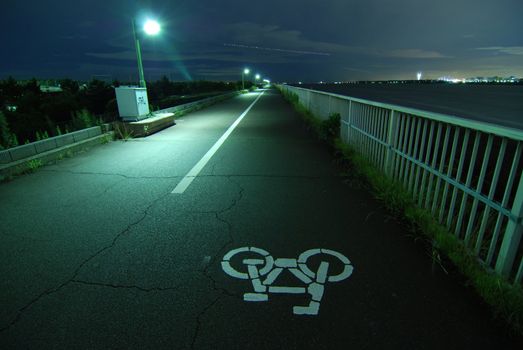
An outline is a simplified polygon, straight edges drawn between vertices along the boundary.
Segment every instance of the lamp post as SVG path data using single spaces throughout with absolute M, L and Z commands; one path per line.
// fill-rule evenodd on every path
M 256 85 L 258 85 L 258 83 L 261 77 L 260 74 L 256 74 L 255 77 Z
M 244 75 L 248 75 L 250 72 L 251 71 L 247 68 L 245 68 L 242 72 L 242 90 L 244 90 L 245 89 L 244 84 Z
M 132 19 L 133 35 L 135 42 L 139 74 L 140 83 L 140 87 L 146 88 L 146 83 L 144 78 L 144 74 L 142 61 L 140 44 L 139 39 L 137 33 L 135 21 L 136 20 Z M 146 34 L 151 35 L 155 35 L 159 33 L 160 29 L 158 22 L 152 20 L 148 20 L 145 24 L 143 28 Z

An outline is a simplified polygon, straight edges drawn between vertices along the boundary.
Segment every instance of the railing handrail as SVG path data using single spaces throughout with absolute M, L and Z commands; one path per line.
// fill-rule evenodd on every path
M 480 121 L 475 121 L 453 116 L 341 95 L 333 93 L 285 85 L 279 89 L 294 93 L 301 105 L 320 119 L 325 120 L 333 113 L 340 113 L 340 138 L 367 160 L 408 191 L 417 206 L 428 211 L 438 223 L 444 226 L 465 244 L 468 250 L 487 266 L 519 285 L 523 280 L 523 259 L 520 254 L 523 249 L 523 178 L 521 174 L 523 147 L 523 131 Z
M 359 98 L 328 92 L 298 87 L 291 85 L 286 85 L 292 88 L 307 91 L 351 101 L 370 105 L 412 115 L 414 115 L 466 128 L 473 129 L 486 133 L 493 134 L 519 141 L 523 141 L 523 132 L 517 129 L 481 121 L 472 120 L 461 117 L 445 114 L 407 107 Z

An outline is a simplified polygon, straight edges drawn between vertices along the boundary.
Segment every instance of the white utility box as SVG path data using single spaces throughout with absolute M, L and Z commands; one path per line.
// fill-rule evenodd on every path
M 119 116 L 125 121 L 138 121 L 147 118 L 150 113 L 146 88 L 134 87 L 115 87 Z

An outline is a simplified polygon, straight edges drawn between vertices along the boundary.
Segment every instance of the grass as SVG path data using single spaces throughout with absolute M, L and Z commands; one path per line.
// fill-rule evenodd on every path
M 113 140 L 113 136 L 111 135 L 105 134 L 107 135 L 103 135 L 105 136 L 101 138 L 101 144 L 106 144 Z
M 133 131 L 129 129 L 125 123 L 121 122 L 115 122 L 114 125 L 114 129 L 116 138 L 126 141 L 132 138 L 133 138 Z
M 496 317 L 505 320 L 516 334 L 523 335 L 523 288 L 510 283 L 502 277 L 490 272 L 482 264 L 465 246 L 463 242 L 458 239 L 443 226 L 439 224 L 429 211 L 417 207 L 410 193 L 403 189 L 402 185 L 392 180 L 362 157 L 353 149 L 338 138 L 339 132 L 339 116 L 333 115 L 326 121 L 321 121 L 300 105 L 296 94 L 282 92 L 284 96 L 302 116 L 311 128 L 319 138 L 326 141 L 332 148 L 339 162 L 346 167 L 345 173 L 350 175 L 350 183 L 364 186 L 370 190 L 373 195 L 394 217 L 407 226 L 417 239 L 422 238 L 431 244 L 432 248 L 431 257 L 434 267 L 437 263 L 446 271 L 442 262 L 442 256 L 448 258 L 480 296 L 490 307 Z M 335 125 L 336 121 L 338 125 L 337 130 Z
M 27 171 L 31 173 L 33 173 L 39 168 L 43 166 L 43 162 L 39 159 L 34 159 L 27 162 Z

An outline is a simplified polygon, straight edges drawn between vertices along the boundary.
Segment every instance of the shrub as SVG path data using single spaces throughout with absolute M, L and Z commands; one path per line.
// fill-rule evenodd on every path
M 81 109 L 83 110 L 73 113 L 72 123 L 74 128 L 78 130 L 78 129 L 82 129 L 91 127 L 97 125 L 97 121 L 96 117 L 91 114 L 88 110 L 84 109 Z
M 9 148 L 11 143 L 11 134 L 7 121 L 4 114 L 0 111 L 0 149 L 7 148 Z

